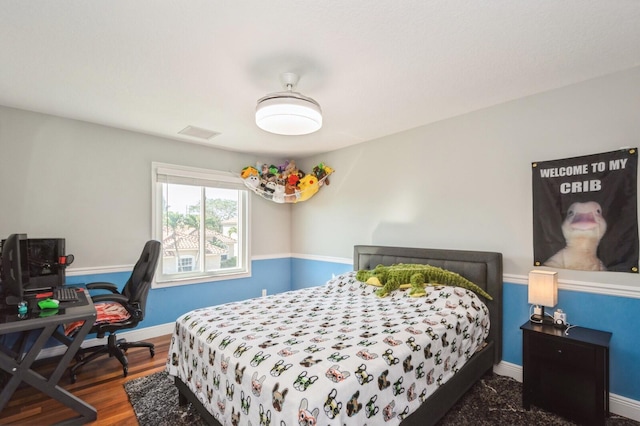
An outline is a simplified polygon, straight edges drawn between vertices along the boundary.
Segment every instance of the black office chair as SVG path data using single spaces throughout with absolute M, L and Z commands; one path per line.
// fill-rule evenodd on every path
M 116 332 L 120 330 L 134 328 L 144 319 L 147 296 L 149 292 L 161 250 L 161 242 L 150 239 L 145 245 L 143 251 L 121 293 L 118 292 L 117 286 L 111 283 L 103 282 L 90 283 L 85 286 L 89 290 L 109 290 L 111 294 L 90 295 L 95 305 L 104 302 L 114 302 L 122 306 L 129 313 L 130 317 L 126 319 L 102 318 L 99 310 L 98 317 L 89 334 L 96 333 L 98 338 L 102 338 L 108 333 L 108 344 L 81 349 L 76 356 L 76 364 L 71 367 L 71 380 L 74 384 L 77 378 L 76 372 L 79 368 L 102 355 L 107 354 L 111 357 L 115 356 L 122 364 L 124 376 L 128 375 L 128 363 L 125 353 L 131 347 L 148 347 L 152 358 L 155 354 L 154 344 L 146 342 L 128 342 L 124 339 L 117 339 Z

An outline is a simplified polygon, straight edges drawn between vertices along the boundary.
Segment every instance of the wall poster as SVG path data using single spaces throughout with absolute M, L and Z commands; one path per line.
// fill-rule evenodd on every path
M 637 148 L 628 148 L 610 152 L 573 158 L 532 163 L 534 265 L 576 270 L 607 271 L 638 273 L 639 250 L 637 204 Z

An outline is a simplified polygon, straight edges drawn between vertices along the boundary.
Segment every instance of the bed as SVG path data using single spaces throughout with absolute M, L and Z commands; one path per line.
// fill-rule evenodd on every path
M 208 423 L 218 425 L 259 425 L 370 424 L 432 425 L 437 422 L 479 378 L 501 361 L 502 347 L 502 254 L 493 252 L 429 249 L 360 245 L 354 247 L 353 272 L 334 277 L 322 286 L 191 311 L 178 318 L 168 355 L 167 369 L 178 387 L 180 404 L 192 403 Z M 484 299 L 465 289 L 441 286 L 430 287 L 426 298 L 411 298 L 402 290 L 382 299 L 374 295 L 375 288 L 355 279 L 355 271 L 400 263 L 432 265 L 460 274 L 490 294 L 493 300 Z

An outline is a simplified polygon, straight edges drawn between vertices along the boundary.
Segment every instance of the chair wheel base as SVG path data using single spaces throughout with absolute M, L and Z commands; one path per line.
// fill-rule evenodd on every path
M 77 370 L 86 364 L 99 357 L 104 355 L 117 358 L 123 367 L 122 369 L 124 377 L 128 377 L 128 362 L 126 354 L 131 347 L 145 347 L 149 349 L 151 358 L 155 356 L 155 348 L 152 343 L 144 342 L 128 342 L 124 339 L 118 339 L 115 334 L 110 334 L 108 338 L 107 344 L 90 348 L 85 348 L 81 353 L 77 353 L 75 357 L 77 363 L 70 369 L 71 377 L 71 383 L 75 383 L 77 379 Z

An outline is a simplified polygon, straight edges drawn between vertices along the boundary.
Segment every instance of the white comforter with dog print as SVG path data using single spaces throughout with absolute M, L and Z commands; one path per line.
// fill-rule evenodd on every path
M 270 425 L 285 426 L 323 424 L 338 425 L 395 425 L 414 411 L 432 393 L 460 369 L 467 359 L 482 347 L 489 330 L 488 309 L 474 293 L 457 287 L 427 287 L 427 297 L 411 298 L 402 290 L 382 299 L 373 294 L 376 288 L 357 281 L 353 271 L 330 280 L 326 285 L 195 310 L 178 317 L 168 356 L 167 371 L 182 380 L 222 425 Z

